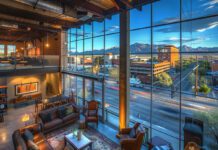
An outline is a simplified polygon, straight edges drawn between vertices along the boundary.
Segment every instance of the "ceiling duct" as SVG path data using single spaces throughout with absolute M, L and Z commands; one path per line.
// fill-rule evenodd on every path
M 44 0 L 13 0 L 15 1 L 23 4 L 28 5 L 36 9 L 40 9 L 52 12 L 58 14 L 59 14 L 63 17 L 71 17 L 75 18 L 77 17 L 76 14 L 76 10 L 66 5 L 63 8 L 63 6 L 60 2 L 58 3 L 53 0 L 52 1 Z
M 0 21 L 0 26 L 5 28 L 14 29 L 18 29 L 18 25 L 17 24 L 13 24 L 8 22 L 2 21 Z
M 49 10 L 54 12 L 63 14 L 64 10 L 63 12 L 63 9 L 59 3 L 59 5 L 51 1 L 39 0 L 14 0 L 16 1 L 24 4 L 29 5 L 35 8 L 41 8 L 39 9 Z

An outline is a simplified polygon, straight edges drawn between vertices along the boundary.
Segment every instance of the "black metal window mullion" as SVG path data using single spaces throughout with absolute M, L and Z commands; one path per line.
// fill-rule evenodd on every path
M 151 95 L 150 108 L 150 137 L 152 137 L 152 126 L 153 120 L 152 122 L 153 108 L 153 26 L 152 28 L 153 24 L 153 12 L 152 14 L 153 9 L 153 5 L 151 2 L 151 11 L 150 9 L 151 13 L 150 17 L 151 21 L 151 30 L 150 34 L 151 38 L 150 36 L 151 40 L 150 38 L 151 42 L 150 40 L 151 44 L 150 42 L 151 50 L 151 55 L 150 53 L 151 59 L 151 87 L 150 91 L 151 89 L 151 93 L 150 97 Z

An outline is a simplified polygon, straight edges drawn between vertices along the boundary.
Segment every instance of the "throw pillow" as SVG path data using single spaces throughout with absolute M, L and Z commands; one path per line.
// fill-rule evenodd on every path
M 74 112 L 73 107 L 69 106 L 70 107 L 66 107 L 66 115 L 68 115 Z
M 24 132 L 23 136 L 26 141 L 31 140 L 33 140 L 33 135 L 31 131 L 27 129 L 24 131 Z
M 59 118 L 61 118 L 61 119 L 65 117 L 66 115 L 66 108 L 64 107 L 62 107 L 58 109 Z
M 96 116 L 97 115 L 97 111 L 95 110 L 89 110 L 88 113 L 89 116 Z
M 46 123 L 51 121 L 52 119 L 51 118 L 51 114 L 49 113 L 45 114 L 42 114 L 40 115 L 43 123 Z
M 32 140 L 28 140 L 27 143 L 28 150 L 39 150 L 39 148 Z
M 131 138 L 135 138 L 136 136 L 136 132 L 135 128 L 132 128 L 129 134 L 130 139 Z

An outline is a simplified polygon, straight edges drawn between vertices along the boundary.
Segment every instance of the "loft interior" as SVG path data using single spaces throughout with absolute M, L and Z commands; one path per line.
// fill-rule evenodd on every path
M 129 150 L 218 150 L 218 41 L 218 2 L 214 0 L 51 0 L 1 0 L 0 5 L 0 150 Z

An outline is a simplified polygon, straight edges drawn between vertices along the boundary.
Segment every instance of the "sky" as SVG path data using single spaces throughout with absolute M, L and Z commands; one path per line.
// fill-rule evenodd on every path
M 218 14 L 218 0 L 183 0 L 181 9 L 182 11 L 182 20 L 186 22 L 181 23 L 182 33 L 182 44 L 188 46 L 195 48 L 200 47 L 218 47 L 218 42 L 215 40 L 218 39 L 218 17 L 214 17 L 192 21 L 186 21 L 184 20 L 207 16 L 215 14 Z M 153 6 L 152 18 L 154 27 L 153 30 L 153 40 L 154 44 L 169 44 L 179 46 L 180 42 L 180 23 L 173 23 L 179 21 L 180 17 L 180 0 L 161 0 L 154 3 Z M 150 25 L 151 27 L 151 5 L 146 5 L 142 7 L 142 11 L 135 9 L 130 10 L 130 30 L 134 30 L 130 32 L 130 44 L 139 43 L 150 44 L 151 40 L 150 38 L 151 30 Z M 113 35 L 107 35 L 105 41 L 106 43 L 105 48 L 118 47 L 119 45 L 119 34 L 113 34 L 119 32 L 119 15 L 115 15 L 110 18 L 105 20 L 105 33 Z M 93 22 L 93 36 L 99 36 L 103 35 L 104 27 L 104 22 Z M 104 37 L 98 37 L 94 38 L 93 47 L 97 50 L 103 49 L 104 45 L 103 46 Z M 91 25 L 84 25 L 85 33 L 85 37 L 87 38 L 91 37 L 92 33 L 92 29 Z M 91 48 L 92 44 L 91 40 L 85 40 L 85 50 Z M 78 42 L 77 46 L 79 51 L 82 50 L 83 46 L 82 42 Z M 78 36 L 83 34 L 83 27 L 77 31 Z M 158 25 L 171 23 L 174 24 L 160 26 Z M 73 35 L 72 39 L 75 39 L 75 34 L 71 34 Z M 82 35 L 77 38 L 82 40 Z M 140 30 L 135 29 L 144 28 Z M 75 45 L 74 43 L 71 45 Z

